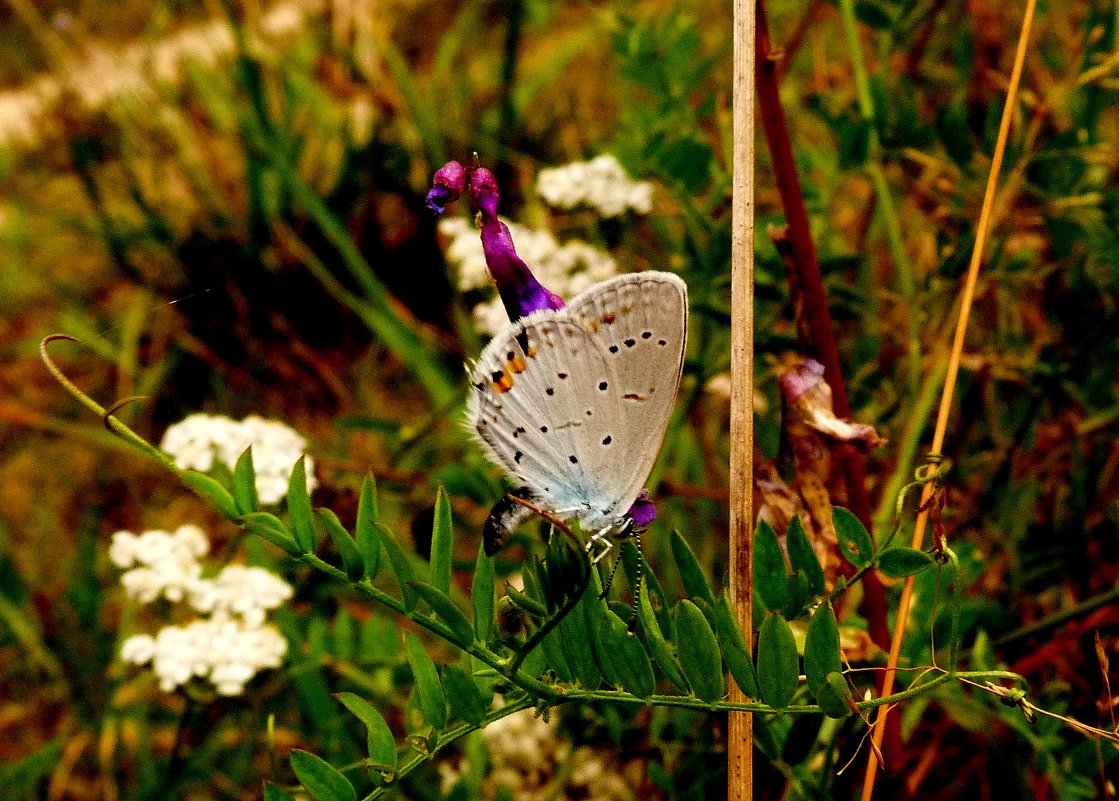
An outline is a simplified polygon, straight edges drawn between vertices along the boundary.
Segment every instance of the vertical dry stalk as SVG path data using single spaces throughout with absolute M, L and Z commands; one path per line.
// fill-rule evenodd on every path
M 730 414 L 730 600 L 747 642 L 752 642 L 752 576 L 751 563 L 753 423 L 753 287 L 754 213 L 753 202 L 755 137 L 754 132 L 755 86 L 754 82 L 755 18 L 754 0 L 733 0 L 733 69 L 732 92 L 734 133 L 732 163 L 731 366 L 732 388 Z M 753 743 L 751 714 L 731 713 L 729 717 L 728 746 L 728 801 L 751 801 L 753 794 Z M 732 700 L 744 700 L 740 689 L 734 687 L 731 696 Z
M 1027 0 L 1019 39 L 976 233 L 974 248 L 961 298 L 961 308 L 952 345 L 931 448 L 931 454 L 940 454 L 945 437 L 970 311 L 990 224 L 990 219 L 1026 52 L 1037 0 Z M 881 694 L 892 694 L 896 667 L 909 615 L 914 583 L 912 575 L 904 584 Z M 928 518 L 928 502 L 934 489 L 932 481 L 924 485 L 910 547 L 918 548 L 922 546 Z M 877 765 L 873 752 L 869 754 L 861 801 L 871 801 L 877 772 Z M 873 741 L 877 747 L 881 744 L 890 707 L 884 706 L 874 724 Z

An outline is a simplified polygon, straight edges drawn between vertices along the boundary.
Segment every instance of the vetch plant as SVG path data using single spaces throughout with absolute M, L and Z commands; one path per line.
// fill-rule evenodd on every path
M 291 471 L 286 518 L 261 511 L 254 494 L 251 451 L 240 456 L 230 484 L 176 466 L 171 459 L 101 408 L 109 428 L 170 469 L 235 524 L 257 534 L 360 598 L 382 605 L 460 655 L 438 665 L 415 633 L 406 633 L 403 646 L 414 678 L 417 720 L 403 739 L 368 700 L 353 694 L 341 694 L 338 701 L 364 724 L 368 733 L 364 778 L 350 769 L 347 775 L 310 753 L 292 751 L 292 765 L 301 782 L 318 799 L 356 798 L 355 784 L 373 799 L 463 736 L 525 709 L 545 710 L 571 703 L 674 707 L 699 711 L 759 713 L 761 731 L 772 715 L 824 715 L 840 718 L 925 695 L 952 681 L 1014 690 L 1014 703 L 1029 704 L 1018 692 L 1020 677 L 1001 669 L 964 671 L 957 668 L 958 622 L 953 624 L 947 666 L 930 665 L 906 690 L 886 697 L 865 698 L 857 674 L 845 670 L 834 607 L 854 581 L 874 567 L 894 576 L 935 569 L 952 585 L 945 592 L 954 622 L 959 620 L 961 591 L 950 549 L 930 555 L 895 547 L 877 548 L 854 516 L 837 509 L 833 523 L 843 556 L 856 574 L 829 587 L 802 525 L 790 528 L 787 556 L 768 525 L 760 525 L 755 536 L 755 578 L 763 622 L 756 648 L 745 642 L 722 592 L 711 586 L 687 542 L 678 533 L 672 536 L 672 554 L 685 596 L 670 594 L 628 541 L 622 541 L 620 560 L 633 587 L 641 574 L 647 589 L 636 600 L 636 620 L 632 634 L 609 594 L 572 528 L 556 524 L 541 556 L 526 563 L 524 591 L 507 587 L 499 599 L 492 559 L 479 547 L 468 601 L 451 582 L 456 537 L 448 497 L 442 490 L 436 499 L 430 561 L 417 560 L 380 518 L 374 481 L 368 476 L 361 491 L 355 525 L 348 528 L 330 509 L 312 509 L 302 460 Z M 246 665 L 212 661 L 190 664 L 190 675 L 207 676 L 231 693 L 248 679 Z M 127 657 L 136 661 L 157 657 L 161 646 L 186 656 L 197 631 L 130 643 Z M 170 659 L 164 681 L 172 687 L 187 678 L 186 659 Z M 202 630 L 253 649 L 229 625 Z M 728 673 L 750 700 L 726 701 Z M 789 623 L 798 620 L 808 621 L 802 654 Z M 499 609 L 517 610 L 518 628 L 503 630 Z M 229 595 L 215 590 L 210 601 L 215 609 L 228 602 Z M 122 540 L 117 554 L 136 554 L 136 546 Z M 96 403 L 66 382 L 86 406 L 101 409 Z M 385 588 L 385 576 L 396 582 L 396 592 Z M 493 696 L 501 695 L 504 705 L 491 706 Z M 270 797 L 286 797 L 276 787 Z

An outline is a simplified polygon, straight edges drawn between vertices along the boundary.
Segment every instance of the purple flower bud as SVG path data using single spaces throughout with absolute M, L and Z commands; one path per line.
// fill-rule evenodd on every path
M 436 172 L 433 179 L 433 185 L 426 198 L 426 206 L 437 214 L 442 214 L 447 203 L 457 200 L 466 187 L 467 171 L 463 165 L 456 161 L 450 161 Z
M 518 319 L 540 309 L 559 309 L 565 306 L 563 299 L 540 284 L 524 261 L 517 255 L 508 227 L 497 218 L 499 195 L 497 183 L 492 172 L 484 168 L 478 168 L 473 171 L 470 189 L 482 219 L 481 239 L 488 268 L 511 321 Z
M 630 508 L 628 512 L 629 517 L 633 520 L 635 527 L 640 528 L 646 527 L 656 519 L 657 513 L 654 503 L 651 501 L 648 490 L 643 488 Z

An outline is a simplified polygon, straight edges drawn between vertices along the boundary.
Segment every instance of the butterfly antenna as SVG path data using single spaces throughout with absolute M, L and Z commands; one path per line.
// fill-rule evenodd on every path
M 644 562 L 644 558 L 641 544 L 640 531 L 634 531 L 634 542 L 637 553 L 637 561 L 635 573 L 635 581 L 633 606 L 631 616 L 628 625 L 628 632 L 632 635 L 635 631 L 636 625 L 638 618 L 638 612 L 644 576 L 643 572 Z
M 615 560 L 615 561 L 603 590 L 598 597 L 599 601 L 606 598 L 612 585 L 622 560 L 620 554 Z

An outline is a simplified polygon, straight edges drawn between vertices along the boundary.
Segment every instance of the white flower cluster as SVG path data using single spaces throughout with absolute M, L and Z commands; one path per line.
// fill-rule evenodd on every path
M 616 761 L 587 746 L 573 747 L 572 743 L 558 734 L 555 722 L 546 722 L 531 710 L 523 710 L 491 723 L 480 732 L 492 765 L 482 792 L 487 796 L 499 797 L 501 788 L 522 801 L 543 801 L 557 797 L 585 799 L 589 801 L 627 801 L 635 797 L 634 789 L 627 784 Z M 455 768 L 446 763 L 439 763 L 444 792 L 449 792 L 453 785 L 469 767 L 462 762 Z
M 541 170 L 537 176 L 536 191 L 545 202 L 554 207 L 568 209 L 581 205 L 585 205 L 595 209 L 605 218 L 620 216 L 628 210 L 641 214 L 648 214 L 652 207 L 652 184 L 647 182 L 635 182 L 630 180 L 621 165 L 613 155 L 605 154 L 586 162 L 575 162 L 561 167 Z
M 245 449 L 251 446 L 256 479 L 256 489 L 261 503 L 266 505 L 276 504 L 286 496 L 290 473 L 297 460 L 303 456 L 307 445 L 307 440 L 284 423 L 267 420 L 255 415 L 240 421 L 221 415 L 191 414 L 166 430 L 160 448 L 172 457 L 179 468 L 207 472 L 213 468 L 216 458 L 232 469 Z M 312 491 L 317 486 L 312 461 L 309 456 L 305 461 L 308 491 Z
M 143 603 L 151 603 L 161 596 L 172 602 L 180 602 L 187 598 L 195 584 L 201 580 L 201 565 L 197 560 L 208 552 L 209 543 L 203 531 L 197 526 L 183 525 L 173 533 L 160 530 L 148 530 L 137 536 L 125 530 L 113 534 L 110 549 L 110 559 L 119 567 L 127 571 L 122 575 L 121 582 L 129 596 Z
M 113 535 L 110 551 L 111 561 L 125 570 L 121 582 L 129 596 L 147 604 L 161 597 L 174 602 L 184 601 L 197 612 L 207 615 L 182 625 L 166 625 L 154 637 L 146 634 L 129 637 L 122 645 L 121 654 L 124 661 L 141 666 L 151 662 L 161 690 L 169 692 L 195 678 L 208 679 L 220 695 L 233 696 L 242 693 L 247 682 L 263 669 L 279 667 L 287 649 L 287 642 L 274 627 L 265 625 L 265 614 L 293 596 L 291 586 L 263 568 L 228 565 L 213 579 L 201 578 L 202 566 L 197 560 L 208 552 L 209 542 L 197 526 L 185 525 L 173 532 L 154 530 L 135 535 L 124 530 Z
M 570 298 L 592 285 L 616 274 L 617 266 L 613 258 L 583 241 L 575 240 L 561 245 L 550 232 L 533 229 L 502 219 L 509 229 L 518 254 L 545 287 L 563 297 Z M 459 289 L 464 292 L 491 285 L 479 233 L 470 221 L 460 217 L 448 217 L 439 222 L 439 232 L 450 240 L 444 255 L 457 268 Z M 481 331 L 492 335 L 509 325 L 509 319 L 499 298 L 475 306 L 473 313 L 476 326 Z

